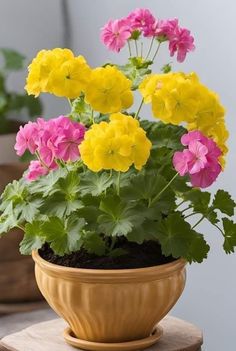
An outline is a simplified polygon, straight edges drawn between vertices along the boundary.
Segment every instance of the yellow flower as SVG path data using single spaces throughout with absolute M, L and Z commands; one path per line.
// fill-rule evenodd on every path
M 143 97 L 145 103 L 151 103 L 152 107 L 153 115 L 166 123 L 180 124 L 185 122 L 188 130 L 199 130 L 208 137 L 212 138 L 222 150 L 222 154 L 225 155 L 228 149 L 226 143 L 228 137 L 228 133 L 225 127 L 224 120 L 225 111 L 219 100 L 218 96 L 201 83 L 195 73 L 186 74 L 182 73 L 171 73 L 165 74 L 153 74 L 145 78 L 143 82 L 140 84 L 139 89 Z M 222 164 L 224 162 L 222 156 Z
M 136 169 L 140 170 L 147 161 L 150 155 L 151 143 L 147 137 L 145 131 L 140 126 L 139 122 L 132 117 L 119 113 L 117 113 L 110 116 L 110 123 L 102 122 L 98 124 L 93 124 L 91 128 L 85 133 L 85 138 L 80 147 L 81 158 L 90 170 L 97 172 L 103 169 L 108 170 L 112 169 L 116 171 L 126 172 L 134 164 Z
M 60 97 L 65 97 L 73 99 L 80 96 L 81 92 L 85 90 L 87 84 L 88 84 L 91 72 L 91 70 L 82 56 L 81 56 L 68 60 L 61 65 L 60 68 L 53 70 L 50 75 L 48 85 L 48 91 L 53 94 Z
M 40 51 L 29 66 L 29 72 L 25 89 L 27 90 L 28 94 L 37 96 L 42 92 L 52 93 L 58 96 L 64 96 L 70 98 L 77 98 L 88 82 L 91 70 L 82 56 L 75 57 L 71 50 L 67 49 L 56 48 L 52 50 L 44 50 Z
M 133 95 L 131 91 L 131 86 L 132 82 L 123 75 L 117 68 L 110 66 L 100 67 L 93 70 L 91 74 L 90 84 L 87 87 L 85 91 L 85 101 L 92 106 L 93 109 L 102 113 L 112 113 L 121 111 L 122 109 L 126 109 L 130 107 L 133 103 Z

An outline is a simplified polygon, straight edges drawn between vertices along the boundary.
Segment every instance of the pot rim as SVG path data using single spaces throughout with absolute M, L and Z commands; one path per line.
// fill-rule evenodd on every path
M 59 277 L 65 279 L 72 280 L 79 279 L 85 282 L 109 282 L 113 283 L 130 282 L 132 281 L 139 282 L 157 280 L 167 278 L 175 273 L 184 269 L 187 263 L 186 259 L 180 258 L 172 262 L 160 265 L 141 268 L 123 269 L 91 269 L 83 268 L 67 267 L 58 265 L 47 261 L 40 256 L 37 250 L 32 251 L 32 257 L 36 264 L 48 275 L 55 277 Z

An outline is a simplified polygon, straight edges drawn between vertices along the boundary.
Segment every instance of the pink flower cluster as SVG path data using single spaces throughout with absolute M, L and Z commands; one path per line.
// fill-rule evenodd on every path
M 211 185 L 215 181 L 222 169 L 219 163 L 219 157 L 221 156 L 222 152 L 213 140 L 204 136 L 201 132 L 197 131 L 192 131 L 182 136 L 181 141 L 182 144 L 188 147 L 181 152 L 175 152 L 173 159 L 173 164 L 177 172 L 182 176 L 189 174 L 191 183 L 195 187 L 205 188 Z
M 160 20 L 155 18 L 149 9 L 142 9 L 138 8 L 126 17 L 121 19 L 111 20 L 101 29 L 101 40 L 110 50 L 118 52 L 125 46 L 128 40 L 132 38 L 132 34 L 137 31 L 145 37 L 149 38 L 152 37 L 156 38 L 162 41 L 169 41 L 169 45 L 170 55 L 172 56 L 177 52 L 177 59 L 179 62 L 183 62 L 187 53 L 194 50 L 194 40 L 189 30 L 180 27 L 177 19 Z
M 84 138 L 85 128 L 82 124 L 72 121 L 67 117 L 62 116 L 49 120 L 45 120 L 39 117 L 36 122 L 29 122 L 23 127 L 21 126 L 16 138 L 15 148 L 17 155 L 22 156 L 27 149 L 32 154 L 37 154 L 38 160 L 31 161 L 26 178 L 31 181 L 36 179 L 42 175 L 46 175 L 49 171 L 58 168 L 56 160 L 60 160 L 65 162 L 70 161 L 76 161 L 80 156 L 79 149 L 78 147 Z

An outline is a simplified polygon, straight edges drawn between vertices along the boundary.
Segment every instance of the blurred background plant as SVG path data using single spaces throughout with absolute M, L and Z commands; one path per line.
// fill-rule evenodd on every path
M 0 72 L 0 134 L 6 134 L 13 133 L 17 131 L 20 123 L 23 123 L 20 120 L 20 116 L 24 114 L 25 117 L 23 122 L 27 120 L 31 120 L 38 116 L 42 113 L 42 104 L 40 100 L 28 95 L 22 91 L 18 93 L 14 91 L 10 91 L 7 86 L 9 75 L 17 71 L 25 69 L 26 64 L 26 60 L 25 56 L 18 52 L 12 49 L 6 48 L 0 48 L 1 61 Z

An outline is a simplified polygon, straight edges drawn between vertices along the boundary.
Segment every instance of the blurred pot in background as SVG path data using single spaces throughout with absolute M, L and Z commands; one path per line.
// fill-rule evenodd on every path
M 20 126 L 28 120 L 33 119 L 42 113 L 42 106 L 40 100 L 28 95 L 9 91 L 7 87 L 7 80 L 11 72 L 21 70 L 24 68 L 25 57 L 14 50 L 2 48 L 0 51 L 1 58 L 0 79 L 0 195 L 8 183 L 20 178 L 27 167 L 27 163 L 23 163 L 15 153 L 14 146 L 16 138 L 16 134 Z M 22 257 L 19 252 L 19 244 L 23 236 L 21 230 L 11 230 L 11 234 L 0 239 L 0 314 L 10 311 L 14 312 L 11 306 L 13 304 L 21 304 L 40 300 L 41 296 L 35 282 L 33 262 L 29 257 Z

